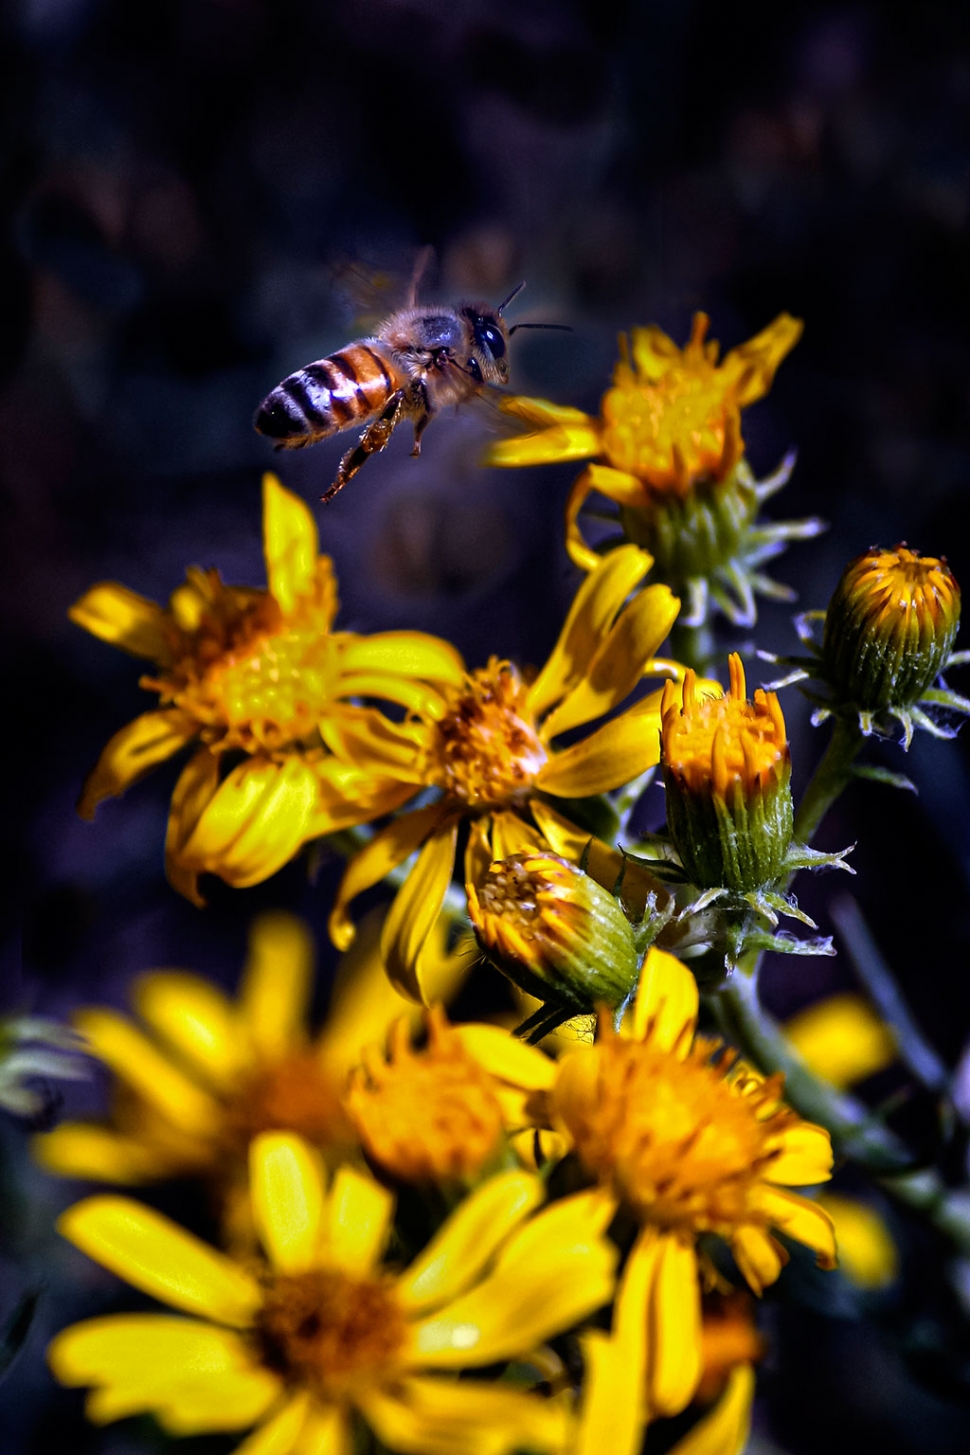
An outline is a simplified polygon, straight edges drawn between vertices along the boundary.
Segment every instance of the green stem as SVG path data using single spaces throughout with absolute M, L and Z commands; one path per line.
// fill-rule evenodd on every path
M 802 796 L 794 821 L 794 837 L 797 842 L 809 845 L 824 816 L 851 780 L 852 767 L 864 741 L 857 718 L 840 716 L 835 718 L 835 726 L 827 748 Z
M 677 620 L 671 630 L 670 645 L 670 656 L 684 665 L 693 668 L 698 675 L 706 676 L 715 653 L 713 634 L 707 620 L 695 626 L 683 625 Z

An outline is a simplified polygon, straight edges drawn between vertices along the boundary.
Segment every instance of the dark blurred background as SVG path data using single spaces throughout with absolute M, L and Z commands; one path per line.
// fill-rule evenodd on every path
M 134 662 L 68 624 L 66 608 L 90 583 L 108 577 L 164 601 L 190 563 L 219 567 L 227 581 L 261 584 L 260 479 L 268 466 L 315 506 L 347 441 L 280 458 L 250 427 L 255 405 L 284 374 L 355 336 L 355 277 L 374 277 L 389 297 L 423 245 L 435 248 L 426 297 L 499 299 L 525 278 L 514 320 L 568 323 L 573 332 L 523 332 L 514 339 L 513 388 L 594 410 L 608 381 L 620 329 L 656 321 L 682 343 L 698 307 L 728 349 L 788 309 L 807 325 L 768 399 L 745 415 L 749 460 L 763 474 L 796 444 L 797 470 L 770 515 L 822 514 L 831 529 L 775 564 L 804 607 L 823 606 L 846 560 L 874 543 L 946 554 L 959 580 L 970 580 L 964 504 L 970 477 L 970 8 L 956 3 L 728 6 L 708 0 L 353 0 L 158 0 L 149 10 L 110 0 L 7 0 L 0 63 L 0 437 L 7 746 L 2 1009 L 64 1015 L 84 999 L 123 1003 L 129 976 L 150 966 L 186 965 L 233 984 L 256 910 L 283 904 L 308 916 L 320 939 L 338 866 L 325 861 L 314 883 L 302 861 L 259 888 L 239 893 L 214 882 L 204 913 L 179 900 L 162 879 L 162 847 L 171 765 L 84 824 L 73 814 L 80 783 L 110 734 L 146 706 Z M 319 516 L 322 546 L 336 560 L 346 628 L 416 627 L 447 634 L 476 665 L 492 652 L 541 663 L 577 582 L 561 544 L 561 509 L 576 467 L 501 472 L 476 464 L 489 426 L 468 414 L 436 422 L 416 463 L 402 437 Z M 968 1448 L 967 1268 L 946 1263 L 935 1240 L 893 1213 L 910 1283 L 874 1302 L 826 1294 L 803 1268 L 764 1313 L 772 1348 L 761 1376 L 755 1445 L 763 1455 L 877 1447 L 886 1455 Z M 970 1023 L 970 738 L 944 745 L 920 736 L 909 753 L 879 744 L 872 759 L 912 776 L 920 796 L 856 786 L 821 830 L 820 847 L 856 842 L 854 881 L 833 876 L 802 886 L 802 899 L 830 932 L 829 897 L 851 888 L 922 1025 L 950 1066 L 959 1061 Z M 94 1291 L 73 1284 L 50 1221 L 82 1188 L 50 1181 L 29 1166 L 24 1127 L 6 1119 L 2 1139 L 6 1187 L 0 1243 L 0 1321 L 39 1290 L 39 1312 L 17 1364 L 0 1387 L 0 1450 L 35 1455 L 50 1448 L 118 1455 L 159 1448 L 159 1437 L 129 1422 L 98 1432 L 83 1424 L 80 1396 L 53 1388 L 41 1355 L 50 1332 L 97 1304 Z M 847 957 L 770 963 L 766 995 L 781 1016 L 853 979 Z M 784 696 L 799 788 L 825 742 L 794 689 Z M 766 604 L 755 637 L 762 648 L 795 650 L 789 607 Z M 912 1096 L 904 1128 L 920 1155 L 934 1155 L 934 1110 Z M 185 1452 L 229 1449 L 233 1442 L 188 1440 Z

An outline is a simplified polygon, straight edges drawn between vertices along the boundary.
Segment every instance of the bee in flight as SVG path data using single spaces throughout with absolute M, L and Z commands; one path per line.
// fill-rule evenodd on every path
M 518 327 L 564 327 L 556 324 L 519 324 L 508 329 L 502 312 L 525 285 L 521 282 L 499 306 L 464 302 L 453 307 L 416 307 L 417 274 L 406 306 L 385 319 L 371 336 L 355 340 L 330 356 L 310 363 L 287 377 L 266 396 L 255 415 L 255 430 L 274 440 L 276 449 L 303 448 L 355 425 L 365 425 L 357 443 L 343 455 L 333 482 L 321 498 L 330 501 L 373 455 L 386 447 L 395 428 L 407 418 L 414 423 L 413 456 L 420 455 L 421 436 L 435 414 L 448 404 L 461 405 L 481 394 L 486 386 L 503 386 L 509 382 L 508 340 Z

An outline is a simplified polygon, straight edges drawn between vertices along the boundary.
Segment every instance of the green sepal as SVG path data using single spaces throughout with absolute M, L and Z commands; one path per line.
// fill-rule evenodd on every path
M 852 852 L 856 845 L 851 845 L 842 850 L 829 853 L 813 849 L 797 842 L 793 841 L 789 848 L 783 867 L 785 876 L 803 869 L 813 870 L 828 867 L 841 869 L 855 875 L 855 869 L 845 861 L 845 856 Z
M 918 794 L 918 790 L 915 784 L 906 775 L 894 772 L 884 767 L 873 765 L 854 765 L 849 770 L 852 777 L 877 783 Z
M 776 935 L 761 931 L 752 931 L 744 935 L 742 953 L 750 951 L 772 951 L 777 953 L 822 956 L 834 956 L 836 952 L 832 938 L 827 936 L 808 939 L 800 939 L 784 932 Z

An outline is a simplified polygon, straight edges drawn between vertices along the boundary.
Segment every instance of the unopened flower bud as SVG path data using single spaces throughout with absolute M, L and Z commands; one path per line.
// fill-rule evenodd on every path
M 828 679 L 845 699 L 870 712 L 885 708 L 904 709 L 913 706 L 944 668 L 958 630 L 960 611 L 960 589 L 944 559 L 924 557 L 900 544 L 890 550 L 872 548 L 849 563 L 838 582 L 826 612 L 822 649 Z
M 757 689 L 753 701 L 747 701 L 743 666 L 737 654 L 731 654 L 729 691 L 720 697 L 702 697 L 696 692 L 694 672 L 687 672 L 682 688 L 670 680 L 665 686 L 661 712 L 662 758 L 669 834 L 691 881 L 700 888 L 726 887 L 744 895 L 770 884 L 782 874 L 793 831 L 793 810 L 790 789 L 790 757 L 783 715 L 776 694 Z
M 640 964 L 633 929 L 616 898 L 580 869 L 554 854 L 535 851 L 516 854 L 493 863 L 479 886 L 467 885 L 469 913 L 482 947 L 493 963 L 522 989 L 545 1002 L 587 1012 L 599 1004 L 620 1006 L 635 985 Z

